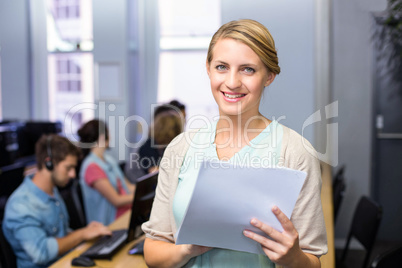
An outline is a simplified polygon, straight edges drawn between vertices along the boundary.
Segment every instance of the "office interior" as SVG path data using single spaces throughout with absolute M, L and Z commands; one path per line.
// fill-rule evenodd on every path
M 84 71 L 91 73 L 90 80 L 80 79 L 80 87 L 89 89 L 85 96 L 69 106 L 70 118 L 65 114 L 61 127 L 67 136 L 74 140 L 75 122 L 81 122 L 94 117 L 105 119 L 111 130 L 112 154 L 121 161 L 129 161 L 130 145 L 139 142 L 152 117 L 151 106 L 177 98 L 188 107 L 187 128 L 197 127 L 202 120 L 192 118 L 202 113 L 211 118 L 217 114 L 217 108 L 211 94 L 205 69 L 206 45 L 214 32 L 220 25 L 231 20 L 243 18 L 255 19 L 268 27 L 276 42 L 281 72 L 264 94 L 260 109 L 262 114 L 296 130 L 311 142 L 319 153 L 320 160 L 330 165 L 333 174 L 345 165 L 346 190 L 335 226 L 335 248 L 343 248 L 358 200 L 362 195 L 370 196 L 383 206 L 383 216 L 377 239 L 397 243 L 402 242 L 402 198 L 398 190 L 402 188 L 402 137 L 401 111 L 402 93 L 401 86 L 390 84 L 384 73 L 379 50 L 375 45 L 376 18 L 386 15 L 388 1 L 337 0 L 312 1 L 286 0 L 282 1 L 196 0 L 159 0 L 71 1 L 79 10 L 75 16 L 83 16 L 85 10 L 89 9 L 92 27 L 89 34 L 90 44 L 58 36 L 54 44 L 49 44 L 49 34 L 64 23 L 55 21 L 57 14 L 49 18 L 49 2 L 63 2 L 59 1 L 34 0 L 14 1 L 0 0 L 0 95 L 2 120 L 53 122 L 60 119 L 60 114 L 54 111 L 54 93 L 50 88 L 61 86 L 52 79 L 58 66 L 52 58 L 56 55 L 90 55 L 84 59 L 90 66 Z M 182 47 L 173 42 L 174 38 L 188 45 Z M 90 114 L 71 115 L 86 110 Z M 359 250 L 360 245 L 356 243 L 351 246 Z M 67 13 L 58 17 L 66 19 Z M 175 10 L 172 5 L 182 7 Z M 191 40 L 183 41 L 183 36 Z

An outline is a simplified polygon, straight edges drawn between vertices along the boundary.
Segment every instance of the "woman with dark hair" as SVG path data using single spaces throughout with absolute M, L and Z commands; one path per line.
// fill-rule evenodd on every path
M 84 203 L 87 221 L 99 221 L 106 225 L 109 224 L 125 212 L 130 209 L 134 195 L 135 186 L 126 179 L 116 160 L 105 152 L 109 146 L 109 132 L 106 124 L 102 121 L 96 119 L 90 121 L 85 124 L 77 131 L 80 138 L 80 145 L 83 150 L 85 157 L 81 165 L 80 172 L 80 181 L 83 192 Z

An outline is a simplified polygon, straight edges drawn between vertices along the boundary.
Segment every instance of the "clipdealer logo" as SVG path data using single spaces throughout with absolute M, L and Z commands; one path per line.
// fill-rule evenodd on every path
M 338 118 L 338 100 L 325 106 L 324 110 L 325 118 L 321 116 L 322 111 L 318 110 L 308 117 L 303 124 L 302 131 L 302 136 L 304 136 L 304 131 L 306 128 L 323 121 L 324 119 L 326 122 L 326 139 L 325 152 L 321 153 L 315 150 L 311 145 L 306 143 L 304 138 L 303 141 L 303 145 L 308 152 L 314 155 L 317 153 L 318 159 L 334 167 L 338 165 L 338 122 L 329 122 L 334 118 Z

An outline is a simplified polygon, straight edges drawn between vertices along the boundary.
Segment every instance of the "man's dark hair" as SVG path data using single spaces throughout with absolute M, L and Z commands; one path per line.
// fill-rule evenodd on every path
M 36 157 L 37 167 L 40 171 L 44 167 L 46 158 L 50 157 L 54 167 L 55 166 L 62 161 L 65 160 L 68 155 L 76 156 L 78 160 L 80 156 L 80 150 L 68 140 L 68 139 L 55 134 L 48 135 L 42 135 L 40 139 L 37 142 L 35 146 L 35 153 Z M 49 155 L 49 150 L 50 152 L 51 155 Z

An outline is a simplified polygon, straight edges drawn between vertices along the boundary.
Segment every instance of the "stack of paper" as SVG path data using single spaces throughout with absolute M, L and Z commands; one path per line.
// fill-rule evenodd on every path
M 242 251 L 259 254 L 264 254 L 260 244 L 244 236 L 243 230 L 248 229 L 267 236 L 250 224 L 250 220 L 254 217 L 282 232 L 282 226 L 270 209 L 276 204 L 290 219 L 290 217 L 307 174 L 305 172 L 284 168 L 259 168 L 235 166 L 226 162 L 211 162 L 205 161 L 201 167 L 193 193 L 185 215 L 177 234 L 176 244 L 193 244 Z

